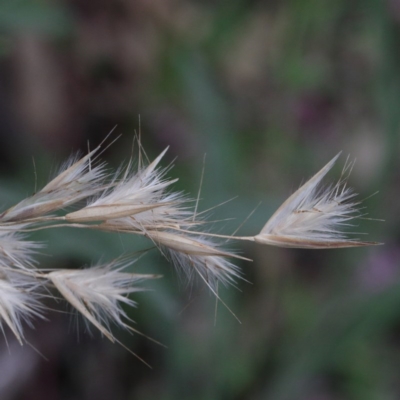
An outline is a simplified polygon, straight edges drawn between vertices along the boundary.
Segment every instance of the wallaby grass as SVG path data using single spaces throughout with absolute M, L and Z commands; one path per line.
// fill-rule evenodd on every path
M 29 240 L 29 233 L 39 230 L 65 227 L 109 232 L 113 234 L 124 233 L 146 237 L 189 281 L 197 276 L 225 307 L 233 313 L 218 294 L 218 284 L 235 286 L 237 281 L 246 278 L 233 260 L 237 259 L 250 260 L 227 248 L 230 241 L 251 241 L 261 245 L 316 249 L 326 249 L 375 245 L 375 242 L 361 241 L 344 230 L 355 219 L 365 217 L 355 193 L 345 184 L 353 164 L 347 162 L 337 184 L 323 186 L 322 181 L 338 159 L 339 154 L 289 197 L 267 221 L 260 231 L 253 236 L 223 235 L 211 232 L 213 225 L 208 222 L 204 212 L 198 213 L 200 190 L 196 201 L 183 193 L 174 191 L 173 184 L 178 180 L 169 178 L 172 166 L 160 167 L 167 148 L 152 161 L 148 160 L 139 136 L 136 140 L 137 160 L 129 159 L 126 165 L 112 173 L 100 159 L 101 154 L 113 141 L 107 145 L 108 137 L 97 147 L 82 157 L 72 156 L 53 179 L 33 195 L 24 199 L 0 214 L 0 318 L 11 330 L 21 345 L 25 342 L 23 322 L 33 327 L 33 318 L 44 318 L 46 308 L 40 301 L 47 296 L 62 297 L 92 325 L 111 341 L 120 343 L 112 333 L 112 324 L 139 333 L 132 325 L 121 305 L 133 307 L 137 304 L 129 297 L 135 292 L 142 290 L 139 284 L 144 280 L 160 278 L 160 275 L 129 273 L 125 270 L 136 260 L 124 257 L 80 270 L 62 269 L 47 271 L 39 269 L 34 258 L 44 245 Z

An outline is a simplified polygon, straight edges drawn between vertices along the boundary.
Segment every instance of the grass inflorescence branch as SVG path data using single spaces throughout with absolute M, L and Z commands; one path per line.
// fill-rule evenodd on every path
M 0 214 L 0 327 L 7 325 L 22 345 L 24 341 L 24 323 L 31 327 L 34 318 L 44 318 L 45 307 L 41 302 L 44 293 L 62 297 L 92 325 L 113 342 L 117 341 L 111 330 L 112 324 L 135 331 L 129 324 L 130 320 L 121 305 L 136 306 L 130 295 L 139 290 L 141 281 L 160 277 L 152 274 L 139 274 L 124 272 L 133 261 L 121 259 L 79 270 L 62 270 L 44 271 L 37 267 L 35 256 L 43 245 L 26 239 L 29 233 L 36 230 L 63 227 L 104 231 L 112 233 L 127 233 L 146 237 L 173 265 L 189 279 L 198 276 L 218 298 L 218 284 L 231 285 L 244 278 L 240 268 L 232 261 L 245 258 L 223 247 L 230 240 L 255 242 L 262 245 L 315 249 L 366 246 L 378 243 L 361 241 L 346 234 L 343 229 L 356 218 L 362 217 L 356 195 L 345 183 L 352 165 L 347 164 L 338 183 L 323 188 L 321 182 L 337 160 L 339 154 L 287 199 L 266 223 L 259 233 L 248 237 L 213 234 L 207 227 L 207 221 L 197 213 L 198 201 L 192 201 L 185 195 L 172 189 L 176 179 L 168 179 L 169 167 L 164 168 L 160 166 L 167 149 L 151 162 L 145 163 L 140 142 L 137 167 L 131 158 L 127 166 L 111 174 L 99 159 L 101 145 L 84 156 L 71 158 L 54 178 L 39 191 Z

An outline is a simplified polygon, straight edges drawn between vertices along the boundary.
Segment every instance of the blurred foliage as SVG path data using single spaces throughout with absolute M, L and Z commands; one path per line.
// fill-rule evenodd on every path
M 21 371 L 0 386 L 1 399 L 184 399 L 359 400 L 399 398 L 400 335 L 399 244 L 400 225 L 399 186 L 399 151 L 400 58 L 400 1 L 394 0 L 320 1 L 316 0 L 252 1 L 112 0 L 16 1 L 0 3 L 0 200 L 4 208 L 35 191 L 34 157 L 39 187 L 70 152 L 96 146 L 113 127 L 124 136 L 103 155 L 115 167 L 129 158 L 133 135 L 140 127 L 144 146 L 150 158 L 170 144 L 166 163 L 178 158 L 170 175 L 181 178 L 176 187 L 196 197 L 205 156 L 205 173 L 200 205 L 203 211 L 239 195 L 234 200 L 213 210 L 211 219 L 224 221 L 214 227 L 224 233 L 233 232 L 262 199 L 262 203 L 240 232 L 254 235 L 288 194 L 341 150 L 358 159 L 349 183 L 365 197 L 379 189 L 379 194 L 365 200 L 369 216 L 386 219 L 386 223 L 362 220 L 356 230 L 371 232 L 370 239 L 388 243 L 377 248 L 322 251 L 263 249 L 248 245 L 242 251 L 255 262 L 241 265 L 252 285 L 240 281 L 239 289 L 221 289 L 221 296 L 243 323 L 239 324 L 220 303 L 214 324 L 215 300 L 201 284 L 187 287 L 157 252 L 149 252 L 131 268 L 163 274 L 164 278 L 151 284 L 151 291 L 137 295 L 139 307 L 129 313 L 140 330 L 169 346 L 166 350 L 136 336 L 118 333 L 121 341 L 155 367 L 151 372 L 123 349 L 87 335 L 78 326 L 80 345 L 65 316 L 51 313 L 49 323 L 39 323 L 30 340 L 50 361 L 41 360 L 30 348 L 1 355 L 1 366 L 24 365 L 25 376 Z M 40 257 L 42 267 L 74 267 L 142 250 L 150 243 L 124 236 L 57 230 L 39 233 L 35 238 L 48 243 L 48 256 Z M 340 176 L 339 166 L 330 176 Z M 23 357 L 31 353 L 30 364 Z
M 18 0 L 11 2 L 3 2 L 1 7 L 0 22 L 0 26 L 3 32 L 13 33 L 28 32 L 39 32 L 46 35 L 55 36 L 62 34 L 66 34 L 69 30 L 71 22 L 66 8 L 61 6 L 42 1 Z

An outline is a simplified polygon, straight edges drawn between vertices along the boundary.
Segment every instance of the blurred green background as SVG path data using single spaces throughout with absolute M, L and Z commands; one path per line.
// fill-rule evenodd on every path
M 114 168 L 130 158 L 133 135 L 140 125 L 145 149 L 152 158 L 170 144 L 164 165 L 175 160 L 170 176 L 181 178 L 175 187 L 196 197 L 205 153 L 206 157 L 201 211 L 237 196 L 234 200 L 214 210 L 211 219 L 225 221 L 212 229 L 229 235 L 260 202 L 260 206 L 239 232 L 245 236 L 257 233 L 274 210 L 297 187 L 343 149 L 342 165 L 349 153 L 357 161 L 349 181 L 363 199 L 379 189 L 379 193 L 364 202 L 369 215 L 387 222 L 361 220 L 358 229 L 386 245 L 372 248 L 317 251 L 268 248 L 238 244 L 235 248 L 255 261 L 241 265 L 250 284 L 243 282 L 220 293 L 243 323 L 239 324 L 220 304 L 214 324 L 215 300 L 201 284 L 188 287 L 155 250 L 141 259 L 133 269 L 163 274 L 165 278 L 147 285 L 152 290 L 135 296 L 140 306 L 129 312 L 140 330 L 167 345 L 167 350 L 139 337 L 116 331 L 119 339 L 153 366 L 151 371 L 120 346 L 111 344 L 94 332 L 90 337 L 80 320 L 63 313 L 48 312 L 49 322 L 36 322 L 36 330 L 27 333 L 28 340 L 48 361 L 28 346 L 21 349 L 6 331 L 9 347 L 0 342 L 0 396 L 1 400 L 105 399 L 173 400 L 180 399 L 358 400 L 400 399 L 400 203 L 399 144 L 400 100 L 400 0 L 275 0 L 263 1 L 126 0 L 4 1 L 0 3 L 0 203 L 5 208 L 35 191 L 34 157 L 39 188 L 71 153 L 97 145 L 114 126 L 123 136 L 103 155 Z M 140 250 L 150 245 L 136 238 L 54 229 L 34 237 L 49 244 L 40 264 L 44 267 L 72 268 Z M 340 177 L 340 165 L 331 172 L 331 180 Z M 48 307 L 68 310 L 61 302 Z

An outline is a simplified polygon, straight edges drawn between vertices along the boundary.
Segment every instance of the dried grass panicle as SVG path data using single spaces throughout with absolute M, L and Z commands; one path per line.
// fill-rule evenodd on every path
M 257 235 L 249 237 L 217 235 L 205 230 L 206 221 L 197 219 L 197 202 L 191 202 L 182 193 L 173 191 L 172 186 L 176 180 L 166 178 L 170 168 L 159 167 L 167 148 L 153 161 L 144 166 L 141 153 L 136 170 L 131 159 L 127 167 L 112 175 L 107 171 L 106 166 L 98 161 L 100 146 L 83 157 L 71 159 L 53 179 L 37 193 L 0 214 L 0 323 L 7 325 L 22 345 L 24 341 L 23 322 L 30 324 L 33 317 L 42 317 L 44 307 L 39 303 L 41 287 L 46 286 L 49 293 L 54 293 L 54 289 L 92 325 L 111 341 L 117 341 L 111 330 L 111 324 L 134 330 L 129 325 L 129 319 L 121 305 L 132 306 L 137 305 L 129 296 L 140 289 L 137 283 L 157 276 L 135 274 L 124 272 L 125 264 L 118 261 L 81 270 L 57 270 L 46 273 L 35 268 L 35 254 L 42 245 L 28 240 L 25 235 L 34 230 L 68 226 L 77 229 L 101 230 L 111 233 L 127 233 L 147 237 L 169 261 L 190 280 L 197 275 L 222 302 L 217 293 L 218 283 L 225 285 L 234 285 L 238 279 L 244 279 L 239 267 L 230 260 L 245 258 L 221 247 L 218 240 L 244 240 L 283 247 L 322 248 L 349 247 L 376 244 L 349 238 L 341 229 L 352 220 L 360 216 L 359 204 L 355 199 L 355 194 L 345 184 L 346 169 L 337 185 L 321 189 L 321 181 L 337 160 L 338 155 L 284 202 Z M 86 205 L 81 204 L 82 199 L 86 199 Z M 72 211 L 70 205 L 76 205 Z

